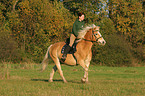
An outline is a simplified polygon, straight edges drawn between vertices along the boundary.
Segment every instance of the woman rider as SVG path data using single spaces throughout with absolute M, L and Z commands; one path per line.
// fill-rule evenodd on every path
M 78 33 L 81 29 L 82 31 L 82 27 L 83 28 L 85 24 L 84 19 L 84 13 L 80 12 L 78 13 L 78 17 L 74 23 L 73 26 L 72 32 L 70 38 L 70 42 L 69 46 L 68 46 L 65 48 L 64 53 L 61 59 L 64 60 L 66 59 L 67 54 L 70 50 L 74 42 L 78 35 Z

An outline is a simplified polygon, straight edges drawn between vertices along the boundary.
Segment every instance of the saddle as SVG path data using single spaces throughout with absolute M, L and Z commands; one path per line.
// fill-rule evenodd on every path
M 74 43 L 71 48 L 69 52 L 66 54 L 74 54 L 77 50 L 76 51 L 76 46 L 78 43 L 79 42 L 75 42 L 76 40 L 74 42 Z M 64 50 L 65 50 L 68 45 L 69 47 L 70 39 L 71 38 L 67 38 L 65 43 L 66 43 L 62 48 L 61 53 L 64 54 Z

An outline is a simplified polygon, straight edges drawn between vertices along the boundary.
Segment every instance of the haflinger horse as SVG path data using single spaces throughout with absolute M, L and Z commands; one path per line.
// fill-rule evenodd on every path
M 93 24 L 93 25 L 88 26 L 84 28 L 80 31 L 78 37 L 76 38 L 80 38 L 78 44 L 76 46 L 76 52 L 72 54 L 67 54 L 67 58 L 66 59 L 63 63 L 69 65 L 78 65 L 78 64 L 82 66 L 85 72 L 83 78 L 80 80 L 84 83 L 87 83 L 88 81 L 88 71 L 91 59 L 92 59 L 92 53 L 91 49 L 93 44 L 93 42 L 98 42 L 100 46 L 101 45 L 105 45 L 106 41 L 103 38 L 99 31 L 99 29 L 100 27 Z M 62 48 L 65 44 L 65 42 L 57 42 L 59 43 L 55 43 L 49 46 L 46 54 L 42 62 L 42 71 L 45 70 L 46 67 L 48 62 L 49 57 L 51 57 L 55 64 L 55 66 L 53 68 L 51 73 L 50 74 L 49 82 L 53 82 L 53 78 L 54 74 L 56 71 L 57 69 L 59 73 L 65 83 L 67 82 L 63 75 L 63 72 L 61 68 L 61 64 L 60 60 L 62 56 L 61 49 L 62 51 Z

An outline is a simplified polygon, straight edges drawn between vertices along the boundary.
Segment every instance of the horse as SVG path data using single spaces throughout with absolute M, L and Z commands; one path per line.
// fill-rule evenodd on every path
M 105 45 L 106 42 L 100 33 L 99 30 L 100 27 L 93 24 L 94 25 L 87 26 L 80 31 L 78 36 L 79 40 L 78 44 L 76 46 L 76 52 L 72 54 L 67 54 L 67 58 L 66 59 L 63 63 L 69 65 L 78 65 L 82 66 L 85 72 L 83 78 L 80 80 L 84 83 L 88 83 L 88 71 L 91 59 L 92 59 L 92 53 L 91 49 L 93 44 L 93 42 L 98 42 L 100 46 L 101 45 Z M 50 57 L 51 57 L 51 58 L 54 62 L 55 64 L 53 68 L 51 73 L 50 74 L 49 82 L 53 82 L 53 78 L 54 74 L 56 71 L 57 69 L 64 82 L 64 83 L 68 83 L 67 82 L 64 76 L 63 77 L 63 72 L 61 68 L 61 58 L 63 54 L 61 52 L 62 48 L 65 44 L 65 42 L 57 42 L 59 43 L 55 43 L 49 46 L 45 56 L 41 64 L 42 64 L 42 69 L 40 70 L 44 71 L 46 67 Z

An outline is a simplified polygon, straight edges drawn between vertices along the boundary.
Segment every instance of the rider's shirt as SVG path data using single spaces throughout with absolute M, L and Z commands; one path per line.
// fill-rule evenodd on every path
M 85 24 L 85 22 L 83 21 L 79 21 L 79 19 L 76 19 L 76 20 L 73 25 L 72 34 L 73 34 L 77 37 L 78 36 L 78 32 L 83 29 L 83 28 Z

